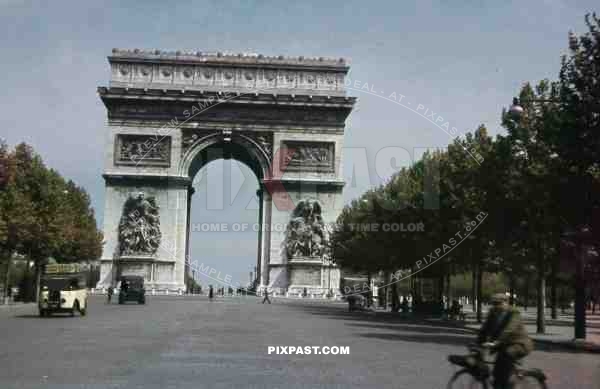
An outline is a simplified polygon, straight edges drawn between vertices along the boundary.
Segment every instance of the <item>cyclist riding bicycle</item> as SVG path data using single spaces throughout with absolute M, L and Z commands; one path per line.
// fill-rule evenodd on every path
M 489 312 L 487 317 L 479 332 L 478 339 L 479 344 L 493 345 L 493 349 L 497 354 L 493 371 L 494 383 L 494 388 L 508 388 L 510 378 L 513 372 L 515 363 L 530 353 L 533 349 L 533 342 L 529 337 L 520 317 L 520 314 L 518 310 L 508 305 L 508 297 L 504 294 L 496 294 L 491 299 L 492 307 Z

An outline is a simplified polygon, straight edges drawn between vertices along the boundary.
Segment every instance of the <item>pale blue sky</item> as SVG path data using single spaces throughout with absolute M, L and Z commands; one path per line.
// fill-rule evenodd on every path
M 35 2 L 0 0 L 1 71 L 3 75 L 0 98 L 0 135 L 11 144 L 25 141 L 33 145 L 49 165 L 85 187 L 89 192 L 101 223 L 104 191 L 101 175 L 106 127 L 106 112 L 96 93 L 96 86 L 108 84 L 109 73 L 106 58 L 112 48 L 185 49 L 207 51 L 255 52 L 271 55 L 346 57 L 351 61 L 351 79 L 372 85 L 377 90 L 405 95 L 405 101 L 424 105 L 462 131 L 471 131 L 483 122 L 493 133 L 500 131 L 499 118 L 502 107 L 508 105 L 524 81 L 556 77 L 560 55 L 566 52 L 568 30 L 584 31 L 583 15 L 598 3 L 590 1 L 459 1 L 417 2 L 311 1 L 293 2 L 281 1 L 233 2 L 225 1 Z M 444 147 L 450 138 L 423 117 L 384 100 L 358 91 L 350 91 L 360 99 L 359 108 L 349 119 L 345 140 L 346 147 L 365 147 L 370 171 L 369 178 L 355 151 L 346 160 L 345 177 L 351 177 L 353 165 L 360 174 L 346 190 L 346 198 L 350 199 L 382 179 L 375 172 L 375 154 L 385 146 L 398 146 L 411 150 L 416 147 Z M 192 233 L 193 259 L 212 265 L 233 277 L 234 281 L 246 282 L 256 257 L 255 233 Z M 222 197 L 221 192 L 199 192 L 193 203 L 193 222 L 254 222 L 257 216 L 256 207 L 245 211 L 256 189 L 256 179 L 252 177 L 245 181 L 234 203 L 219 211 L 206 211 L 207 200 Z M 236 192 L 243 175 L 249 175 L 247 167 L 223 168 L 223 162 L 210 165 L 209 174 L 223 175 Z M 229 185 L 225 183 L 225 198 L 230 199 Z

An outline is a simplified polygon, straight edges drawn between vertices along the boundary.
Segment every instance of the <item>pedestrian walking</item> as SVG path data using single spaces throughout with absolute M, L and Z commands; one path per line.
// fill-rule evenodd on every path
M 208 296 L 211 302 L 214 297 L 214 290 L 212 285 L 209 285 L 209 289 Z
M 107 304 L 109 304 L 111 303 L 111 299 L 114 292 L 112 285 L 110 286 L 109 287 L 107 293 Z
M 262 301 L 262 305 L 263 304 L 266 302 L 268 302 L 270 305 L 271 303 L 269 296 L 268 288 L 265 288 L 264 291 L 264 297 Z

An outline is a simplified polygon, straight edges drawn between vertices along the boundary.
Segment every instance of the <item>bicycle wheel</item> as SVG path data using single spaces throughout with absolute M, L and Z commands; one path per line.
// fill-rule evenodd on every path
M 475 376 L 474 377 L 468 369 L 461 369 L 454 374 L 451 378 L 447 385 L 447 389 L 487 389 L 488 387 L 487 382 L 478 380 Z
M 523 371 L 518 373 L 513 379 L 513 389 L 547 389 L 547 386 L 545 382 L 545 375 L 541 371 L 537 371 Z

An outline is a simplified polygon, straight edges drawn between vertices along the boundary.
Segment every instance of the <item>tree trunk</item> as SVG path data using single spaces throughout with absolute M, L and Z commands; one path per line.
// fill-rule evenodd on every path
M 471 296 L 472 312 L 476 313 L 477 288 L 477 265 L 473 263 L 472 275 Z
M 394 282 L 391 286 L 391 293 L 392 295 L 391 300 L 392 312 L 398 312 L 400 307 L 400 305 L 397 287 L 398 283 Z
M 575 291 L 575 300 L 574 331 L 576 340 L 585 340 L 587 335 L 586 320 L 585 297 L 586 292 L 585 288 L 584 265 L 584 249 L 581 243 L 577 243 L 577 247 L 576 270 L 575 283 L 574 287 Z
M 477 270 L 477 305 L 476 303 L 477 309 L 477 322 L 480 323 L 482 322 L 482 303 L 483 287 L 482 283 L 483 273 L 483 267 L 481 263 L 478 263 Z
M 545 334 L 545 319 L 546 285 L 544 263 L 542 255 L 540 253 L 540 258 L 538 261 L 537 291 L 537 318 L 536 320 L 537 328 L 536 332 L 539 334 Z
M 9 301 L 10 280 L 11 256 L 8 256 L 7 263 L 7 268 L 5 274 L 5 279 L 4 286 L 5 284 L 4 297 L 4 304 L 8 305 Z
M 554 260 L 552 265 L 550 283 L 551 281 L 551 287 L 550 291 L 551 295 L 551 315 L 552 319 L 557 319 L 558 315 L 557 308 L 558 303 L 557 284 L 557 262 L 558 261 Z
M 38 261 L 35 261 L 34 270 L 35 268 L 34 277 L 34 287 L 33 289 L 35 294 L 32 301 L 34 302 L 38 302 L 38 299 L 40 292 L 41 268 L 41 266 Z
M 529 300 L 530 285 L 531 277 L 529 273 L 528 273 L 526 278 L 524 287 L 525 287 L 523 295 L 524 303 L 523 301 L 524 307 L 524 311 L 527 311 Z
M 449 271 L 446 276 L 446 292 L 447 304 L 446 309 L 450 309 L 451 304 L 453 299 L 451 285 L 451 275 Z
M 509 294 L 510 292 L 509 301 L 509 305 L 513 306 L 515 305 L 515 301 L 514 297 L 515 293 L 515 276 L 512 270 L 509 276 Z
M 438 292 L 437 296 L 438 300 L 439 303 L 443 304 L 444 290 L 445 281 L 445 277 L 444 275 L 440 275 L 438 279 Z
M 373 297 L 373 292 L 371 279 L 371 275 L 370 270 L 367 274 L 368 282 L 367 303 L 367 307 L 370 307 L 372 303 Z

